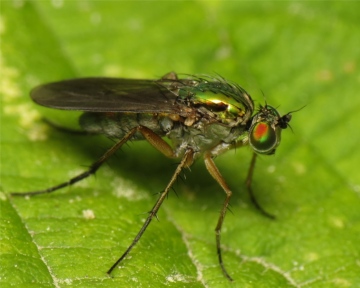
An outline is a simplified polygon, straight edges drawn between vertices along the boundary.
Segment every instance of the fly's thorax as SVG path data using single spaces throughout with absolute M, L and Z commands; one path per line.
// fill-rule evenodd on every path
M 159 114 L 151 113 L 103 113 L 85 112 L 80 118 L 79 123 L 83 130 L 92 134 L 105 134 L 107 137 L 120 139 L 133 128 L 139 126 L 145 126 L 161 137 L 165 136 L 167 132 L 173 129 L 174 123 L 171 118 Z M 137 132 L 131 140 L 144 140 L 143 136 Z
M 230 127 L 234 127 L 248 122 L 253 112 L 253 101 L 247 92 L 238 85 L 231 83 L 220 77 L 214 78 L 200 78 L 195 77 L 185 82 L 179 82 L 178 89 L 176 93 L 178 97 L 177 102 L 193 111 L 186 119 L 185 125 L 190 126 L 201 118 L 204 117 L 226 125 Z
M 245 126 L 239 125 L 236 127 L 231 127 L 220 122 L 210 121 L 204 118 L 189 127 L 183 123 L 182 123 L 170 131 L 167 136 L 172 142 L 174 147 L 176 156 L 180 156 L 184 153 L 186 149 L 190 148 L 196 152 L 196 155 L 201 155 L 206 151 L 219 150 L 214 155 L 218 155 L 222 153 L 235 143 L 239 136 L 245 132 Z M 221 149 L 216 148 L 221 146 Z
M 226 95 L 209 91 L 196 93 L 196 94 L 192 99 L 192 104 L 201 114 L 206 115 L 210 118 L 216 119 L 222 123 L 227 125 L 234 126 L 243 121 L 246 115 L 246 107 L 237 101 L 233 98 L 227 97 Z
M 291 119 L 291 115 L 287 114 L 285 116 L 281 117 L 277 110 L 273 107 L 269 105 L 265 105 L 263 108 L 261 105 L 259 110 L 253 117 L 248 132 L 248 139 L 249 144 L 256 153 L 263 154 L 273 154 L 280 143 L 281 139 L 281 130 L 287 128 L 288 123 Z

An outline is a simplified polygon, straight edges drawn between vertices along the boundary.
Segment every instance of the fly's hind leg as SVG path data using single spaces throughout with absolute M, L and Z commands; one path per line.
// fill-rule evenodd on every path
M 171 188 L 176 180 L 183 169 L 192 165 L 194 157 L 194 152 L 192 149 L 188 149 L 185 153 L 181 161 L 178 165 L 170 181 L 163 192 L 160 195 L 158 199 L 153 207 L 149 213 L 148 217 L 130 245 L 120 257 L 111 267 L 107 272 L 110 275 L 112 272 L 125 257 L 129 254 L 132 249 L 140 239 L 151 222 L 154 217 L 156 217 L 158 211 Z M 174 158 L 174 152 L 170 145 L 164 141 L 164 140 L 151 130 L 143 126 L 139 126 L 136 131 L 139 131 L 150 144 L 166 156 L 170 158 Z
M 160 195 L 157 201 L 151 210 L 146 220 L 138 233 L 135 237 L 130 245 L 121 256 L 111 267 L 107 272 L 110 275 L 120 262 L 122 262 L 125 257 L 129 254 L 132 249 L 140 239 L 152 220 L 156 215 L 165 198 L 167 197 L 168 193 L 184 167 L 185 168 L 190 166 L 193 162 L 194 153 L 192 149 L 188 149 L 185 153 L 181 161 L 178 165 L 170 181 L 163 192 Z M 164 141 L 164 143 L 159 142 L 159 139 L 157 139 L 150 134 L 150 138 L 156 142 L 153 146 L 157 148 L 161 147 L 167 143 L 160 138 L 161 141 Z M 165 155 L 170 151 L 164 153 L 164 149 L 162 151 Z M 143 134 L 145 138 L 148 137 Z
M 140 132 L 148 142 L 158 150 L 168 157 L 174 157 L 173 149 L 164 140 L 151 130 L 143 126 L 138 126 L 133 128 L 119 141 L 109 149 L 95 162 L 89 167 L 89 169 L 65 182 L 59 184 L 55 186 L 45 189 L 36 191 L 26 192 L 14 192 L 10 194 L 13 196 L 33 196 L 35 195 L 51 193 L 60 189 L 74 184 L 88 177 L 96 172 L 106 160 L 110 157 L 137 132 Z
M 52 187 L 42 190 L 24 193 L 14 192 L 16 193 L 10 193 L 15 196 L 34 195 L 50 193 L 64 187 L 69 186 L 95 173 L 106 160 L 110 157 L 137 132 L 141 133 L 146 140 L 154 147 L 167 157 L 172 158 L 175 156 L 172 147 L 159 136 L 150 129 L 144 126 L 138 126 L 133 128 L 119 141 L 102 155 L 98 160 L 92 164 L 88 170 L 72 178 L 68 181 Z M 183 169 L 192 165 L 194 157 L 194 151 L 191 149 L 187 149 L 181 161 L 178 165 L 170 181 L 149 213 L 149 215 L 138 233 L 130 245 L 122 255 L 112 266 L 107 272 L 109 275 L 113 270 L 129 253 L 139 240 L 157 213 L 165 198 L 167 197 L 168 193 L 176 180 Z

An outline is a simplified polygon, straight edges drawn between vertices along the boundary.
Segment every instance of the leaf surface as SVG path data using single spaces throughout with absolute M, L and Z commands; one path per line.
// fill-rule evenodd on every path
M 1 44 L 1 226 L 0 287 L 209 287 L 360 287 L 359 249 L 360 235 L 359 118 L 360 99 L 358 95 L 360 52 L 358 46 L 359 2 L 257 2 L 195 1 L 191 2 L 43 1 L 2 1 L 0 22 Z M 105 273 L 131 242 L 157 198 L 170 179 L 176 162 L 166 159 L 146 143 L 133 142 L 123 149 L 90 179 L 52 194 L 29 198 L 7 197 L 8 193 L 46 188 L 66 180 L 82 171 L 102 154 L 113 143 L 103 137 L 70 135 L 42 123 L 40 113 L 28 96 L 30 89 L 42 83 L 76 77 L 101 76 L 140 78 L 158 78 L 170 71 L 181 73 L 217 73 L 238 83 L 251 93 L 257 104 L 266 101 L 284 113 L 306 106 L 292 115 L 291 129 L 283 131 L 282 142 L 275 156 L 261 156 L 257 164 L 252 185 L 258 200 L 265 209 L 278 217 L 274 222 L 264 217 L 252 206 L 244 185 L 251 154 L 249 147 L 229 152 L 214 160 L 233 191 L 231 211 L 226 217 L 222 237 L 223 256 L 226 267 L 235 280 L 232 284 L 222 275 L 216 255 L 214 230 L 225 195 L 208 173 L 200 159 L 174 187 L 178 197 L 172 192 L 158 213 L 159 221 L 153 221 L 135 248 L 110 278 Z M 44 113 L 60 122 L 74 122 L 77 115 L 51 110 Z

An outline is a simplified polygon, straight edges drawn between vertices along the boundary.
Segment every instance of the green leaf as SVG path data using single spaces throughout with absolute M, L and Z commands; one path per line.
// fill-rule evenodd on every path
M 324 2 L 148 1 L 2 1 L 0 9 L 1 56 L 0 60 L 1 82 L 1 239 L 0 287 L 253 287 L 360 287 L 360 236 L 359 117 L 360 101 L 358 96 L 360 52 L 358 43 L 359 3 L 350 1 Z M 41 115 L 28 96 L 30 89 L 38 84 L 67 78 L 89 76 L 107 76 L 137 78 L 158 78 L 170 71 L 181 73 L 217 73 L 242 85 L 259 104 L 266 101 L 284 113 L 307 106 L 293 115 L 290 129 L 283 132 L 281 144 L 275 156 L 261 156 L 257 164 L 252 185 L 258 200 L 265 209 L 278 217 L 274 221 L 264 218 L 251 204 L 244 183 L 252 152 L 247 148 L 229 152 L 214 160 L 233 191 L 231 213 L 227 213 L 222 234 L 223 259 L 228 271 L 235 280 L 232 284 L 223 276 L 217 260 L 214 230 L 225 195 L 208 173 L 200 159 L 186 175 L 186 181 L 179 181 L 175 186 L 177 197 L 172 192 L 159 211 L 159 221 L 153 221 L 139 242 L 110 278 L 105 273 L 132 241 L 157 198 L 170 179 L 176 162 L 166 159 L 146 143 L 130 143 L 91 178 L 52 194 L 28 198 L 6 196 L 11 192 L 43 189 L 64 181 L 82 171 L 102 154 L 113 143 L 103 137 L 72 135 L 53 129 L 41 121 Z M 68 113 L 56 111 L 47 111 L 50 116 L 69 120 Z

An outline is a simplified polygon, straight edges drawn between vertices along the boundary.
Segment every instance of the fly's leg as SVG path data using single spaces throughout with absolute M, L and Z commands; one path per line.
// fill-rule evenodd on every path
M 274 219 L 275 219 L 275 216 L 265 211 L 260 205 L 257 201 L 255 196 L 251 187 L 253 174 L 255 166 L 257 155 L 258 154 L 254 153 L 253 154 L 250 165 L 246 181 L 246 186 L 248 190 L 251 200 L 255 207 L 264 215 L 269 218 Z
M 174 183 L 183 169 L 183 168 L 188 167 L 193 163 L 193 158 L 194 152 L 190 149 L 185 152 L 185 153 L 181 161 L 177 167 L 170 181 L 163 192 L 161 194 L 157 201 L 151 210 L 145 222 L 138 233 L 135 237 L 130 245 L 117 261 L 115 262 L 107 272 L 110 276 L 111 273 L 122 260 L 126 257 L 142 236 L 154 217 L 155 217 L 159 209 L 171 188 Z M 157 142 L 157 145 L 162 145 L 161 143 Z
M 108 150 L 95 162 L 91 165 L 89 169 L 65 182 L 49 188 L 42 190 L 28 192 L 24 193 L 20 192 L 14 192 L 10 195 L 17 196 L 34 196 L 34 195 L 50 193 L 62 188 L 72 185 L 88 177 L 96 172 L 106 160 L 110 157 L 125 143 L 137 132 L 140 132 L 148 142 L 158 150 L 168 157 L 173 157 L 173 151 L 170 145 L 163 140 L 158 135 L 148 128 L 141 126 L 137 126 L 132 129 L 119 141 Z
M 170 158 L 174 158 L 174 152 L 170 145 L 167 143 L 159 136 L 150 129 L 143 126 L 137 126 L 129 131 L 122 139 L 109 149 L 106 153 L 90 166 L 88 170 L 72 178 L 68 181 L 52 187 L 42 190 L 24 193 L 10 193 L 13 195 L 28 195 L 32 196 L 33 195 L 50 193 L 64 187 L 69 186 L 95 173 L 106 160 L 110 157 L 137 132 L 140 132 L 149 143 L 166 156 Z M 139 240 L 152 220 L 156 215 L 159 209 L 171 188 L 181 172 L 183 168 L 192 166 L 194 153 L 190 148 L 185 153 L 180 163 L 177 167 L 170 181 L 151 210 L 145 222 L 131 244 L 123 254 L 106 273 L 110 274 L 113 270 L 129 253 Z
M 214 162 L 211 157 L 211 155 L 208 151 L 204 156 L 205 165 L 208 171 L 215 180 L 216 180 L 226 193 L 226 197 L 221 210 L 217 225 L 215 229 L 216 239 L 216 243 L 218 259 L 223 273 L 230 281 L 234 281 L 233 280 L 228 273 L 223 262 L 222 257 L 221 246 L 220 242 L 222 225 L 227 211 L 232 193 L 230 189 L 226 183 L 225 180 L 216 166 Z

